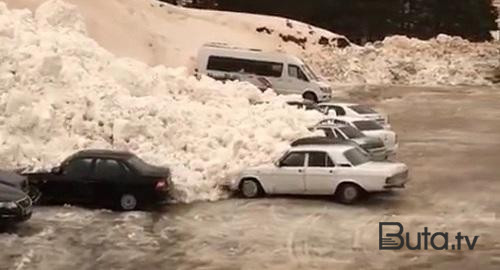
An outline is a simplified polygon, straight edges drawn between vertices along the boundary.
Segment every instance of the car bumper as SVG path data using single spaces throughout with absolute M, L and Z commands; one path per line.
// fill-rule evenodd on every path
M 395 155 L 399 147 L 399 144 L 395 144 L 395 145 L 387 149 L 388 156 L 389 155 Z
M 27 212 L 22 214 L 0 214 L 0 223 L 9 223 L 7 224 L 15 223 L 19 223 L 24 222 L 30 219 L 32 215 L 32 212 L 30 211 Z

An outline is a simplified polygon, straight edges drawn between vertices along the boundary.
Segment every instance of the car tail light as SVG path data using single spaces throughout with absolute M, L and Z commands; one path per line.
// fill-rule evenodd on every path
M 165 179 L 161 179 L 157 181 L 155 189 L 158 190 L 166 190 L 168 189 L 168 185 Z

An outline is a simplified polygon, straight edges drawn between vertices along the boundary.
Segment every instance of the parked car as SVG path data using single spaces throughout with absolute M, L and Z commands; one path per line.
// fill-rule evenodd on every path
M 54 168 L 49 172 L 40 172 L 27 174 L 30 184 L 40 190 L 42 202 L 89 204 L 94 204 L 102 206 L 109 206 L 116 209 L 127 211 L 134 210 L 146 206 L 161 204 L 167 200 L 169 190 L 172 186 L 170 169 L 154 166 L 148 164 L 132 153 L 107 150 L 85 150 L 76 153 L 63 161 L 59 167 Z
M 333 195 L 342 203 L 354 203 L 366 192 L 388 191 L 394 188 L 403 188 L 408 180 L 408 168 L 404 163 L 371 161 L 368 155 L 355 146 L 336 144 L 334 145 L 305 145 L 293 147 L 273 164 L 249 168 L 241 172 L 239 176 L 232 181 L 229 187 L 233 190 L 239 190 L 245 198 L 254 198 L 266 194 L 300 194 L 323 195 Z
M 327 124 L 325 125 L 319 125 L 313 128 L 313 130 L 322 131 L 326 137 L 334 139 L 346 140 L 355 142 L 359 146 L 371 155 L 372 160 L 380 161 L 388 159 L 389 154 L 383 142 L 380 138 L 376 137 L 369 137 L 364 134 L 360 131 L 352 126 L 340 124 Z
M 319 76 L 305 63 L 297 57 L 292 55 L 278 52 L 266 52 L 256 49 L 240 48 L 220 43 L 209 43 L 201 47 L 198 53 L 197 67 L 196 70 L 197 75 L 203 74 L 219 80 L 236 80 L 249 82 L 264 90 L 271 88 L 278 94 L 297 94 L 314 102 L 331 100 L 332 90 L 328 82 Z
M 0 183 L 0 225 L 4 225 L 9 224 L 23 222 L 31 218 L 32 212 L 32 202 L 28 195 L 18 188 L 13 186 Z
M 376 138 L 380 138 L 383 142 L 386 148 L 389 155 L 395 154 L 399 146 L 398 142 L 397 135 L 394 131 L 385 129 L 379 124 L 372 120 L 367 120 L 358 118 L 350 117 L 337 117 L 335 118 L 330 118 L 322 120 L 319 124 L 339 124 L 348 125 L 357 129 L 362 132 L 365 136 Z
M 370 107 L 366 105 L 353 103 L 340 103 L 325 102 L 317 105 L 324 110 L 326 114 L 332 117 L 353 117 L 368 120 L 373 120 L 386 129 L 392 129 L 389 123 L 388 116 L 382 114 L 376 111 Z
M 13 171 L 1 170 L 0 171 L 0 184 L 2 184 L 10 186 L 21 190 L 25 193 L 29 195 L 32 201 L 35 202 L 39 199 L 40 194 L 36 192 L 36 190 L 31 189 L 27 177 Z

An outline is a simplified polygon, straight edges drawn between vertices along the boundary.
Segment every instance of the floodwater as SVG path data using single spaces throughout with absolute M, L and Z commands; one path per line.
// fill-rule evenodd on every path
M 49 270 L 90 269 L 296 269 L 500 269 L 500 89 L 455 87 L 451 88 L 425 88 L 364 86 L 344 90 L 338 99 L 369 103 L 390 114 L 391 124 L 399 136 L 400 149 L 396 158 L 410 165 L 412 180 L 405 190 L 371 196 L 357 205 L 349 206 L 338 204 L 328 197 L 298 197 L 284 196 L 250 200 L 235 198 L 220 201 L 170 205 L 158 213 L 135 212 L 129 213 L 115 213 L 105 210 L 90 210 L 74 207 L 38 207 L 30 221 L 0 234 L 0 269 L 45 269 Z M 410 250 L 405 247 L 397 251 L 379 250 L 379 222 L 401 222 L 415 246 L 417 233 L 427 227 L 430 232 L 449 232 L 449 250 Z M 471 252 L 463 242 L 461 251 L 451 249 L 457 231 L 470 237 L 479 236 L 475 248 Z

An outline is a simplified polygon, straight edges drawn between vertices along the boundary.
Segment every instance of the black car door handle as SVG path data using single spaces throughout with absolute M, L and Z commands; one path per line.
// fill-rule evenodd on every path
M 304 171 L 301 169 L 299 169 L 298 172 L 301 173 Z

